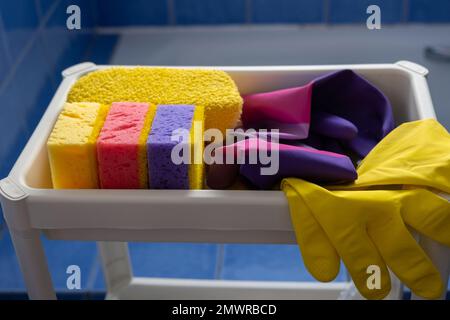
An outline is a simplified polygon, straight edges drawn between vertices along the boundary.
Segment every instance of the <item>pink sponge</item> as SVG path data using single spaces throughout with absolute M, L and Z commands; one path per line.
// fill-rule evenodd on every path
M 97 152 L 99 168 L 99 177 L 101 188 L 114 189 L 127 189 L 148 188 L 148 182 L 146 148 L 145 143 L 147 138 L 155 111 L 155 107 L 144 103 L 119 102 L 121 103 L 113 103 L 111 107 L 97 141 Z

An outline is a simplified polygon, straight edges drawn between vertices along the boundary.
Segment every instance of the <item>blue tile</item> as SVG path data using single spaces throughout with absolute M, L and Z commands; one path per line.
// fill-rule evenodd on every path
M 313 277 L 307 271 L 302 261 L 298 246 L 294 245 L 225 245 L 224 262 L 221 278 L 229 280 L 245 280 L 268 281 L 315 281 Z M 342 267 L 336 281 L 346 281 L 345 272 Z
M 52 82 L 48 76 L 46 81 L 44 82 L 43 86 L 39 91 L 35 101 L 34 107 L 33 107 L 28 111 L 25 119 L 26 123 L 26 127 L 28 131 L 31 135 L 42 117 L 50 102 L 55 92 L 55 89 Z
M 154 0 L 150 1 L 146 0 L 98 0 L 99 26 L 131 26 L 164 25 L 168 23 L 167 0 Z
M 257 23 L 319 23 L 324 22 L 323 11 L 324 13 L 323 1 L 311 0 L 253 0 L 251 8 L 252 10 L 252 22 Z
M 130 243 L 129 248 L 131 259 L 133 266 L 133 271 L 136 276 L 163 277 L 185 278 L 208 279 L 213 279 L 215 275 L 217 250 L 217 245 L 213 244 L 168 243 Z
M 192 0 L 174 0 L 175 19 L 177 24 L 235 24 L 244 23 L 246 18 L 246 7 L 245 0 L 229 0 L 225 1 L 219 0 L 206 0 L 202 1 Z
M 19 55 L 30 40 L 35 34 L 38 23 L 38 17 L 35 2 L 28 0 L 15 0 L 13 1 L 0 1 L 0 10 L 9 49 L 12 57 L 18 57 Z
M 97 291 L 106 290 L 106 286 L 103 272 L 100 266 L 97 270 L 97 275 L 95 281 L 92 286 L 91 289 L 91 291 Z
M 97 64 L 109 64 L 111 58 L 113 54 L 119 38 L 118 35 L 100 35 L 96 34 L 92 40 L 92 44 L 89 48 L 86 56 L 86 60 L 88 60 Z
M 38 12 L 40 14 L 40 18 L 42 18 L 46 16 L 49 12 L 49 11 L 53 6 L 54 5 L 60 1 L 61 0 L 36 0 L 37 4 Z
M 329 9 L 329 21 L 332 23 L 354 23 L 365 22 L 369 16 L 366 12 L 369 5 L 378 5 L 381 10 L 381 23 L 397 23 L 402 21 L 403 13 L 403 0 L 360 0 L 356 1 L 352 0 L 330 0 Z
M 178 278 L 205 279 L 214 279 L 216 267 L 217 249 L 217 245 L 211 244 L 168 243 L 129 243 L 129 249 L 133 270 L 134 276 L 147 277 Z M 91 291 L 106 290 L 104 275 L 99 264 L 95 282 L 91 288 Z
M 91 8 L 94 2 L 86 0 L 72 1 L 74 0 L 62 0 L 54 11 L 41 33 L 40 37 L 45 46 L 46 57 L 49 68 L 54 79 L 55 84 L 59 83 L 61 79 L 61 71 L 70 66 L 86 60 L 86 53 L 93 39 L 93 31 L 91 28 L 95 22 L 95 18 L 91 17 L 92 13 Z M 81 30 L 68 30 L 66 26 L 66 21 L 67 17 L 66 10 L 67 6 L 72 3 L 79 5 L 81 10 Z
M 46 51 L 46 55 L 51 69 L 55 65 L 60 56 L 64 51 L 70 44 L 70 42 L 76 31 L 71 31 L 67 29 L 66 24 L 66 20 L 65 7 L 60 1 L 60 3 L 49 18 L 40 35 Z
M 66 20 L 69 15 L 66 13 L 67 7 L 71 5 L 75 5 L 79 6 L 81 14 L 81 30 L 84 30 L 88 28 L 92 28 L 96 27 L 97 23 L 97 14 L 98 16 L 97 7 L 97 2 L 92 0 L 61 0 L 61 2 Z M 73 31 L 76 32 L 81 32 L 79 31 Z
M 42 91 L 50 81 L 44 52 L 40 42 L 35 41 L 33 45 L 20 63 L 9 81 L 2 89 L 0 93 L 0 99 L 2 103 L 0 110 L 0 133 L 3 141 L 0 145 L 0 170 L 1 176 L 8 173 L 11 167 L 20 153 L 32 131 L 27 118 L 30 113 L 33 114 L 36 108 L 42 108 L 35 103 L 40 103 Z
M 93 34 L 89 33 L 80 34 L 75 37 L 72 37 L 70 43 L 65 49 L 59 56 L 55 62 L 53 70 L 55 82 L 58 86 L 62 78 L 61 72 L 67 68 L 76 64 L 89 60 L 87 53 L 89 48 L 92 44 L 94 38 Z
M 96 257 L 97 255 L 97 247 L 95 242 L 60 241 L 54 241 L 43 239 L 43 242 L 48 263 L 54 286 L 56 290 L 67 290 L 67 279 L 69 275 L 66 272 L 68 266 L 73 265 L 79 266 L 81 273 L 81 291 L 87 291 L 91 280 Z M 75 292 L 79 290 L 72 290 Z
M 11 62 L 9 54 L 5 45 L 6 41 L 6 37 L 4 31 L 3 26 L 0 18 L 0 88 L 3 82 L 3 81 L 7 75 L 8 70 L 9 71 L 11 64 Z
M 28 140 L 30 135 L 28 129 L 22 124 L 17 124 L 9 125 L 4 121 L 0 121 L 0 126 L 2 126 L 2 139 L 4 139 L 4 143 L 0 144 L 0 178 L 4 178 L 8 175 L 21 152 L 23 148 Z
M 432 0 L 434 1 L 426 0 L 410 0 L 409 11 L 409 20 L 413 22 L 435 22 L 433 23 L 442 22 L 450 22 L 450 0 Z

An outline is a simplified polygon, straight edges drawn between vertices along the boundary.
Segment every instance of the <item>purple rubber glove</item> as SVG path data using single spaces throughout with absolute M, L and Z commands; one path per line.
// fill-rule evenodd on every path
M 240 165 L 240 174 L 247 178 L 252 184 L 261 189 L 270 189 L 284 178 L 289 177 L 295 177 L 314 182 L 327 184 L 354 181 L 357 177 L 357 173 L 351 161 L 347 156 L 330 152 L 297 146 L 275 143 L 256 138 L 250 138 L 215 150 L 221 153 L 223 160 L 228 152 L 234 151 L 234 164 L 240 156 L 243 164 L 239 165 L 223 164 L 215 164 L 209 167 L 207 178 L 207 183 L 210 188 L 217 189 L 222 189 L 226 188 L 232 184 L 237 176 Z M 255 164 L 250 164 L 250 152 L 259 152 L 263 150 L 271 152 L 272 156 L 275 149 L 278 154 L 278 165 L 273 164 L 275 160 L 269 163 L 261 164 L 260 158 Z M 276 169 L 273 174 L 264 174 L 263 168 L 269 168 Z
M 394 128 L 393 118 L 391 105 L 385 95 L 374 86 L 351 70 L 342 70 L 325 75 L 314 80 L 304 86 L 264 93 L 260 93 L 244 96 L 244 103 L 242 119 L 245 128 L 255 128 L 280 129 L 279 138 L 287 141 L 305 139 L 300 142 L 318 149 L 339 153 L 356 155 L 357 158 L 364 158 L 376 144 Z M 304 130 L 309 127 L 307 138 Z
M 324 76 L 314 80 L 312 103 L 312 119 L 308 139 L 303 142 L 314 147 L 335 152 L 343 152 L 347 149 L 354 153 L 360 158 L 364 158 L 376 144 L 388 134 L 394 127 L 392 108 L 386 96 L 374 86 L 351 70 L 342 70 Z

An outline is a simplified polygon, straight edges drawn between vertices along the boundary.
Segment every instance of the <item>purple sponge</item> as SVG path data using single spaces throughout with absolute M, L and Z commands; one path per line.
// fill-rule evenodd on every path
M 171 137 L 174 130 L 181 128 L 190 130 L 195 108 L 193 105 L 159 105 L 155 115 L 147 142 L 147 146 L 149 181 L 150 188 L 157 189 L 189 189 L 189 164 L 174 164 L 171 158 L 171 153 L 173 148 L 179 141 L 171 141 Z

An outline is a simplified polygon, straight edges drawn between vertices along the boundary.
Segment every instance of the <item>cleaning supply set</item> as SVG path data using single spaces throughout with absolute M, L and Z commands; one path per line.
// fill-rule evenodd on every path
M 120 188 L 203 189 L 204 162 L 191 161 L 189 165 L 172 163 L 171 154 L 178 142 L 170 138 L 174 130 L 181 128 L 189 132 L 188 148 L 191 159 L 203 156 L 204 140 L 194 134 L 195 122 L 200 123 L 201 131 L 217 127 L 221 132 L 237 127 L 239 118 L 244 129 L 278 129 L 277 133 L 249 133 L 243 140 L 215 149 L 224 156 L 233 151 L 233 163 L 211 164 L 206 169 L 206 180 L 208 188 L 225 189 L 233 185 L 238 177 L 243 177 L 251 188 L 266 189 L 281 188 L 287 197 L 293 226 L 306 267 L 315 278 L 321 281 L 331 281 L 337 276 L 341 258 L 362 295 L 367 298 L 383 298 L 390 290 L 388 267 L 415 293 L 425 298 L 437 298 L 442 292 L 442 282 L 436 269 L 410 233 L 407 226 L 450 247 L 450 204 L 435 192 L 450 193 L 450 136 L 434 119 L 405 123 L 394 129 L 392 109 L 387 97 L 373 85 L 351 70 L 338 71 L 320 77 L 298 87 L 240 96 L 236 86 L 225 72 L 213 70 L 138 67 L 134 68 L 111 68 L 86 74 L 74 84 L 47 143 L 54 188 Z M 246 161 L 253 150 L 278 154 L 278 168 L 274 174 L 260 174 L 267 164 Z M 371 291 L 366 285 L 368 266 L 379 266 L 381 273 L 381 288 Z

